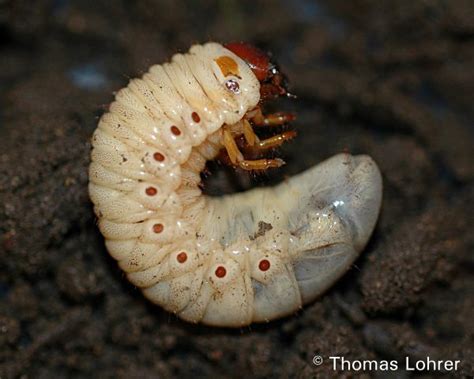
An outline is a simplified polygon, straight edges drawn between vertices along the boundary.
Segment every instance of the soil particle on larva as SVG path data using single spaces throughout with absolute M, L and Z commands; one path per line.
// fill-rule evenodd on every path
M 258 229 L 256 233 L 252 236 L 249 238 L 252 240 L 257 238 L 258 237 L 264 236 L 266 232 L 272 230 L 273 228 L 272 224 L 264 222 L 265 221 L 259 221 L 257 225 L 258 225 Z

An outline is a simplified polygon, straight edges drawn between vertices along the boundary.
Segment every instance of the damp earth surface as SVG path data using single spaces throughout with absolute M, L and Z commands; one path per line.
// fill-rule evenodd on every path
M 377 359 L 398 360 L 423 358 L 462 360 L 458 371 L 430 373 L 397 371 L 397 377 L 474 377 L 474 305 L 472 207 L 474 200 L 473 127 L 474 113 L 474 31 L 472 2 L 460 0 L 446 2 L 388 1 L 210 1 L 206 2 L 162 1 L 127 2 L 52 0 L 30 1 L 1 1 L 0 7 L 0 378 L 99 377 L 103 378 L 208 377 L 269 377 L 286 378 L 335 377 L 328 356 L 342 356 L 350 360 Z M 87 194 L 90 136 L 113 97 L 113 92 L 125 86 L 129 78 L 142 75 L 151 64 L 164 62 L 178 51 L 185 52 L 194 42 L 245 40 L 271 51 L 288 78 L 296 100 L 286 100 L 274 106 L 298 114 L 293 126 L 299 135 L 276 153 L 288 162 L 283 168 L 252 176 L 210 163 L 204 191 L 212 195 L 241 191 L 257 186 L 272 185 L 340 152 L 371 155 L 383 172 L 384 198 L 379 222 L 370 243 L 346 275 L 320 299 L 289 318 L 232 331 L 188 324 L 146 301 L 137 289 L 130 285 L 105 249 Z M 337 372 L 340 377 L 394 377 L 391 372 Z M 315 354 L 327 359 L 319 367 L 312 364 Z

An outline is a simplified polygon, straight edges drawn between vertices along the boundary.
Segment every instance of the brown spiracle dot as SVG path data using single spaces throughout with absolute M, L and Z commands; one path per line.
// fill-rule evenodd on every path
M 240 93 L 240 88 L 239 84 L 236 80 L 232 79 L 230 79 L 225 82 L 225 84 L 226 88 L 230 91 L 236 94 Z
M 159 223 L 153 225 L 153 232 L 159 234 L 157 233 L 161 233 L 164 229 L 164 228 L 163 224 Z
M 186 262 L 187 258 L 187 256 L 186 252 L 183 251 L 178 254 L 176 258 L 179 263 L 183 263 Z
M 225 277 L 226 273 L 226 270 L 224 266 L 218 266 L 215 271 L 215 273 L 216 277 L 221 278 Z
M 193 121 L 196 123 L 199 123 L 200 121 L 200 117 L 197 112 L 193 112 L 191 116 Z
M 262 271 L 267 271 L 270 267 L 270 262 L 266 259 L 264 259 L 260 261 L 259 265 L 259 269 Z
M 179 136 L 181 133 L 181 131 L 177 126 L 173 125 L 170 129 L 173 135 L 174 134 L 175 136 Z
M 157 161 L 160 162 L 164 161 L 165 157 L 164 155 L 158 152 L 156 152 L 153 154 L 153 158 Z
M 152 186 L 148 187 L 147 187 L 145 191 L 148 196 L 155 196 L 157 193 L 157 189 L 154 187 L 150 187 Z

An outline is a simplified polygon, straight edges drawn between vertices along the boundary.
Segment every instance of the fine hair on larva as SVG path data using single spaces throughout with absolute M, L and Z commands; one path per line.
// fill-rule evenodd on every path
M 277 138 L 260 141 L 252 131 L 253 123 L 272 123 L 260 112 L 260 103 L 268 93 L 283 93 L 279 75 L 273 66 L 268 66 L 269 76 L 258 70 L 266 61 L 260 53 L 242 44 L 224 46 L 217 43 L 193 45 L 187 54 L 175 54 L 169 63 L 153 66 L 139 79 L 134 79 L 118 92 L 108 112 L 102 116 L 92 138 L 89 192 L 108 251 L 133 284 L 141 289 L 145 297 L 185 320 L 216 326 L 237 327 L 290 315 L 330 287 L 350 266 L 366 244 L 375 225 L 381 204 L 382 180 L 376 164 L 367 156 L 337 155 L 278 185 L 220 197 L 203 196 L 199 185 L 206 162 L 215 158 L 225 148 L 231 164 L 249 170 L 277 167 L 284 162 L 279 159 L 246 160 L 234 140 L 243 135 L 247 144 L 254 149 L 277 145 Z M 275 116 L 272 121 L 284 123 L 292 117 Z M 293 137 L 282 132 L 278 141 Z M 256 66 L 249 61 L 255 57 Z

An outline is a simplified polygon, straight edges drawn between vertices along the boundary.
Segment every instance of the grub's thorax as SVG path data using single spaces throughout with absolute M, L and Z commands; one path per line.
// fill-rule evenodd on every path
M 225 154 L 221 154 L 219 159 L 225 163 L 247 170 L 265 170 L 269 168 L 280 167 L 285 163 L 282 159 L 267 159 L 262 157 L 263 153 L 279 146 L 296 135 L 295 131 L 282 130 L 277 134 L 265 139 L 261 140 L 254 131 L 254 128 L 283 126 L 296 118 L 292 113 L 280 112 L 272 114 L 264 115 L 262 111 L 262 105 L 267 101 L 282 96 L 291 96 L 287 90 L 285 78 L 276 65 L 272 63 L 269 55 L 252 45 L 241 42 L 234 42 L 223 45 L 244 61 L 250 68 L 260 83 L 260 99 L 259 104 L 248 112 L 241 121 L 234 125 L 225 125 L 222 129 L 222 138 L 221 142 L 225 149 Z M 237 65 L 233 59 L 224 55 L 216 60 L 224 76 L 231 75 L 238 76 Z M 233 84 L 230 79 L 228 83 Z

